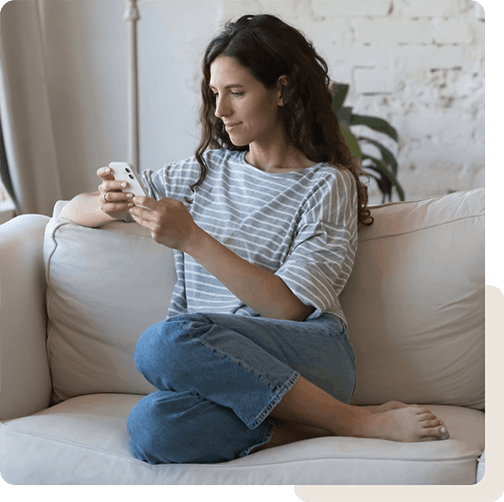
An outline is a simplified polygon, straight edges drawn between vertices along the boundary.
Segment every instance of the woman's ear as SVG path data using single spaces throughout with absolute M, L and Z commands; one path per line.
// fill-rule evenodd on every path
M 279 95 L 278 102 L 277 101 L 278 106 L 282 106 L 285 104 L 283 96 L 285 87 L 287 86 L 288 80 L 286 75 L 281 75 L 283 76 L 280 76 L 277 82 L 277 87 L 279 91 Z

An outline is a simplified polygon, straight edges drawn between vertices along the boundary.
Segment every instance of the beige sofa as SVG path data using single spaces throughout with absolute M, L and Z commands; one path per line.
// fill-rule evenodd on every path
M 484 190 L 473 190 L 415 202 L 394 203 L 372 208 L 376 223 L 360 233 L 358 254 L 352 275 L 342 297 L 357 358 L 358 378 L 353 404 L 369 404 L 395 400 L 426 405 L 444 421 L 452 437 L 445 442 L 403 443 L 373 439 L 339 437 L 317 438 L 259 452 L 230 462 L 211 465 L 148 465 L 130 456 L 126 424 L 129 411 L 141 397 L 154 390 L 135 369 L 132 356 L 137 339 L 146 327 L 164 318 L 174 281 L 172 251 L 153 242 L 149 233 L 135 223 L 114 222 L 99 229 L 82 228 L 58 216 L 65 202 L 57 203 L 53 219 L 38 215 L 20 216 L 0 226 L 1 313 L 0 473 L 10 484 L 282 484 L 294 485 L 475 484 L 484 474 Z

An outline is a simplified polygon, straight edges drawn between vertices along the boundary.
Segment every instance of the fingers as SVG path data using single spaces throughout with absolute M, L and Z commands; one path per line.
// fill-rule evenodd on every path
M 112 216 L 117 212 L 122 212 L 126 211 L 133 206 L 133 194 L 131 193 L 121 191 L 122 183 L 111 179 L 111 181 L 104 181 L 99 187 L 101 210 Z M 116 188 L 118 183 L 120 188 Z M 123 182 L 125 186 L 128 183 Z
M 132 200 L 134 205 L 130 209 L 130 213 L 132 216 L 140 225 L 147 226 L 148 223 L 153 223 L 158 220 L 152 209 L 157 201 L 146 197 L 135 196 Z
M 156 209 L 159 205 L 158 201 L 155 200 L 149 197 L 139 196 L 138 195 L 133 198 L 134 205 L 138 206 L 152 210 Z
M 99 186 L 99 188 L 100 192 L 111 191 L 119 191 L 127 189 L 128 185 L 129 184 L 125 181 L 116 180 L 112 179 L 114 180 L 104 180 Z
M 132 208 L 135 205 L 131 201 L 131 197 L 127 197 L 133 194 L 127 194 L 120 192 L 103 192 L 100 196 L 100 202 L 101 210 L 105 213 L 115 218 L 119 219 L 123 219 L 128 210 Z
M 132 206 L 134 207 L 129 208 L 130 213 L 133 218 L 138 224 L 147 228 L 152 231 L 151 226 L 152 225 L 150 220 L 145 217 L 147 216 L 148 218 L 149 211 L 141 208 L 135 205 Z
M 98 169 L 96 174 L 102 179 L 105 180 L 113 180 L 115 179 L 109 167 L 103 167 Z
M 128 210 L 133 206 L 132 197 L 133 199 L 133 193 L 124 192 L 121 190 L 127 189 L 128 183 L 124 181 L 115 180 L 110 168 L 104 167 L 97 170 L 97 174 L 103 182 L 98 186 L 99 192 L 99 197 L 101 210 L 108 215 L 118 219 L 123 219 Z
M 100 193 L 114 191 L 120 191 L 126 189 L 129 185 L 126 181 L 116 180 L 113 175 L 110 168 L 106 167 L 103 167 L 97 170 L 97 175 L 103 180 L 99 187 Z
M 102 203 L 123 203 L 132 202 L 134 194 L 126 192 L 106 191 L 102 191 L 104 192 L 100 192 L 100 195 Z

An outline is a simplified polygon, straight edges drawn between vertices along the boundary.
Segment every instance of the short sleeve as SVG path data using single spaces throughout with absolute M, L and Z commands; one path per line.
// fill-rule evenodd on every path
M 163 197 L 166 197 L 182 201 L 187 197 L 191 198 L 192 194 L 190 187 L 198 178 L 199 174 L 199 165 L 194 157 L 172 164 L 166 164 L 163 168 L 156 171 L 148 169 L 143 171 L 141 177 L 142 182 L 147 190 L 150 197 L 158 200 Z
M 339 171 L 333 179 L 327 179 L 316 188 L 306 204 L 287 259 L 276 273 L 304 304 L 312 306 L 316 309 L 309 318 L 314 318 L 328 311 L 334 311 L 339 305 L 339 296 L 349 278 L 354 262 L 357 245 L 357 214 L 358 206 L 356 185 L 352 174 L 347 171 Z

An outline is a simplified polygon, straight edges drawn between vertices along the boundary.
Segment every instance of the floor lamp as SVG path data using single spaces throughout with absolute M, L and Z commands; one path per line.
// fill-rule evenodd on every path
M 140 172 L 139 145 L 139 111 L 138 88 L 138 69 L 137 46 L 137 23 L 140 18 L 139 12 L 137 6 L 137 0 L 126 0 L 126 10 L 123 18 L 128 22 L 129 32 L 129 162 L 133 164 L 138 173 Z

